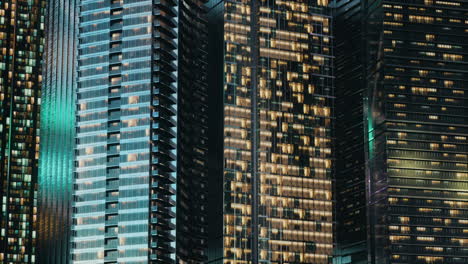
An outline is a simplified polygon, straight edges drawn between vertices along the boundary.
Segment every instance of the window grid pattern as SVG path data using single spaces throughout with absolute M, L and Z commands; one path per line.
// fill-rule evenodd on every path
M 37 254 L 36 250 L 37 236 L 36 230 L 37 220 L 37 182 L 39 147 L 39 136 L 42 70 L 42 57 L 44 49 L 44 23 L 45 1 L 19 1 L 14 0 L 0 2 L 0 161 L 0 197 L 1 201 L 0 216 L 0 263 L 35 263 Z
M 378 263 L 464 263 L 468 262 L 467 235 L 468 202 L 467 198 L 468 161 L 467 136 L 467 65 L 465 36 L 466 32 L 466 13 L 467 3 L 463 1 L 396 1 L 382 1 L 382 5 L 370 11 L 371 22 L 376 21 L 375 27 L 369 26 L 369 35 L 378 38 L 376 45 L 370 44 L 369 70 L 373 73 L 369 77 L 369 116 L 370 161 L 371 201 L 373 205 L 371 226 L 375 231 L 372 240 L 374 250 L 372 259 Z
M 224 1 L 225 75 L 224 104 L 224 263 L 330 263 L 333 249 L 331 128 L 332 124 L 333 86 L 332 72 L 333 62 L 330 12 L 327 1 L 293 1 L 266 0 L 262 1 Z
M 74 263 L 146 263 L 150 262 L 171 263 L 175 260 L 175 200 L 176 164 L 175 160 L 176 114 L 176 51 L 177 4 L 172 1 L 161 2 L 128 0 L 120 1 L 92 0 L 80 2 L 79 69 L 77 112 L 77 133 L 76 164 L 73 219 L 74 227 L 72 258 Z

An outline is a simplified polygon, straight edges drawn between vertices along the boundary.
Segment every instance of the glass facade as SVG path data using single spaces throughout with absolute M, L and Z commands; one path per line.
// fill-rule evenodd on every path
M 37 254 L 39 263 L 69 263 L 70 257 L 69 252 L 70 244 L 74 159 L 75 125 L 76 70 L 77 30 L 77 1 L 71 0 L 49 0 L 47 4 L 47 10 L 45 23 L 46 39 L 44 57 L 41 109 L 41 139 L 39 161 L 38 192 L 38 237 Z
M 208 169 L 208 116 L 207 55 L 208 33 L 208 23 L 206 17 L 207 9 L 204 5 L 206 1 L 196 0 L 181 0 L 179 4 L 179 59 L 178 88 L 178 154 L 177 159 L 178 163 L 177 194 L 177 242 L 176 246 L 177 258 L 177 263 L 204 263 L 207 259 L 205 250 L 207 246 L 207 226 L 208 222 L 207 213 L 208 196 L 207 191 Z
M 202 263 L 205 259 L 207 217 L 206 213 L 207 141 L 207 27 L 205 1 L 111 1 L 80 1 L 78 74 L 76 167 L 74 183 L 73 240 L 72 258 L 74 263 Z
M 37 223 L 37 182 L 39 147 L 39 123 L 42 71 L 42 56 L 44 49 L 44 21 L 45 1 L 0 1 L 0 161 L 0 197 L 1 201 L 0 218 L 0 263 L 36 263 L 36 252 L 37 234 L 35 230 Z
M 336 155 L 336 217 L 337 221 L 336 238 L 338 240 L 335 264 L 342 264 L 348 263 L 359 264 L 368 263 L 367 225 L 366 194 L 366 171 L 365 140 L 364 105 L 366 92 L 364 78 L 364 67 L 363 63 L 366 51 L 363 41 L 363 19 L 364 1 L 356 0 L 351 1 L 345 0 L 335 1 L 335 31 L 336 40 L 335 50 L 336 62 L 335 66 L 336 86 Z
M 176 174 L 177 122 L 176 118 L 177 102 L 177 1 L 109 0 L 85 0 L 80 2 L 78 75 L 76 168 L 73 213 L 73 240 L 72 258 L 74 263 L 171 263 L 175 261 Z
M 224 99 L 223 203 L 223 263 L 331 263 L 333 247 L 332 140 L 333 91 L 332 14 L 328 1 L 284 1 L 280 0 L 240 1 L 227 0 L 223 2 L 224 50 Z
M 449 1 L 415 0 L 411 1 L 361 1 L 363 8 L 362 39 L 366 52 L 360 62 L 364 70 L 364 96 L 363 100 L 364 144 L 366 159 L 366 185 L 368 208 L 367 212 L 369 228 L 367 232 L 370 263 L 464 263 L 468 262 L 467 235 L 467 181 L 468 151 L 466 147 L 467 131 L 467 66 L 465 38 L 467 1 Z M 357 103 L 350 100 L 348 105 Z M 339 109 L 342 113 L 348 109 Z

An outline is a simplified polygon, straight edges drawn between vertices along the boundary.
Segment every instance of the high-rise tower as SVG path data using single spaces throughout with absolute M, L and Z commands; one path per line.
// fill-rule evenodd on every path
M 210 5 L 214 23 L 220 26 L 212 32 L 224 32 L 220 44 L 223 55 L 223 84 L 213 76 L 219 90 L 224 89 L 222 109 L 224 116 L 222 163 L 222 174 L 212 174 L 214 184 L 221 189 L 218 200 L 222 200 L 222 220 L 218 229 L 210 226 L 218 243 L 210 243 L 210 262 L 219 263 L 331 263 L 333 247 L 332 139 L 333 91 L 332 13 L 327 1 L 283 1 L 279 0 L 243 1 L 226 0 Z M 214 201 L 215 210 L 220 210 L 219 205 Z M 217 184 L 219 176 L 223 179 L 221 184 Z
M 204 191 L 206 138 L 205 115 L 206 86 L 205 82 L 206 38 L 203 1 L 88 0 L 80 1 L 77 113 L 76 119 L 77 129 L 76 164 L 73 215 L 73 241 L 72 258 L 74 263 L 166 263 L 203 261 L 205 242 Z
M 468 262 L 467 237 L 468 211 L 467 188 L 468 151 L 466 145 L 468 133 L 467 66 L 465 35 L 466 31 L 467 1 L 438 1 L 432 0 L 390 1 L 341 1 L 338 22 L 338 35 L 356 33 L 356 38 L 341 38 L 338 47 L 362 45 L 364 52 L 357 53 L 355 61 L 356 75 L 344 73 L 350 69 L 338 68 L 337 94 L 362 93 L 362 98 L 351 96 L 342 98 L 343 103 L 338 106 L 338 123 L 345 122 L 344 118 L 351 115 L 350 108 L 355 112 L 354 120 L 348 120 L 350 126 L 362 127 L 363 136 L 357 136 L 361 146 L 354 148 L 362 152 L 348 158 L 353 153 L 349 147 L 338 163 L 353 170 L 348 175 L 344 174 L 338 177 L 339 209 L 347 218 L 341 217 L 339 225 L 347 230 L 347 240 L 339 240 L 339 248 L 347 247 L 346 243 L 362 240 L 366 245 L 369 263 L 463 263 Z M 355 143 L 345 132 L 336 140 L 350 147 Z M 356 263 L 352 253 L 341 251 L 344 255 L 340 263 Z M 338 61 L 349 64 L 353 56 L 349 53 L 339 57 Z M 361 220 L 365 214 L 367 219 L 364 225 Z
M 151 261 L 170 263 L 175 261 L 175 218 L 176 150 L 177 58 L 177 2 L 127 1 L 92 0 L 80 2 L 80 27 L 76 163 L 73 244 L 72 258 L 75 263 L 98 263 L 122 261 L 136 263 L 147 263 Z
M 47 10 L 45 18 L 45 45 L 41 105 L 41 122 L 38 188 L 38 233 L 37 254 L 39 263 L 60 264 L 70 263 L 70 247 L 72 203 L 75 141 L 75 119 L 77 74 L 76 69 L 77 65 L 78 9 L 77 1 L 71 0 L 48 0 L 47 5 Z
M 202 263 L 206 262 L 207 232 L 208 219 L 207 214 L 207 206 L 208 198 L 207 194 L 208 164 L 207 156 L 208 152 L 208 105 L 207 62 L 208 28 L 206 16 L 207 9 L 205 5 L 206 0 L 184 0 L 179 2 L 179 39 L 178 106 L 178 152 L 177 221 L 176 231 L 177 235 L 176 252 L 179 263 Z
M 364 32 L 363 24 L 364 1 L 356 0 L 352 1 L 335 1 L 335 51 L 336 61 L 335 66 L 336 88 L 336 152 L 336 212 L 337 226 L 336 230 L 337 248 L 338 264 L 345 263 L 362 264 L 368 261 L 367 225 L 366 178 L 365 136 L 364 107 L 366 90 L 364 76 L 365 72 L 364 61 L 367 51 L 365 47 L 363 38 Z
M 0 197 L 2 205 L 0 209 L 0 263 L 33 263 L 37 261 L 36 254 L 37 194 L 37 182 L 39 147 L 39 121 L 42 72 L 42 54 L 44 50 L 44 21 L 45 1 L 37 0 L 33 1 L 1 1 L 0 6 L 0 159 Z

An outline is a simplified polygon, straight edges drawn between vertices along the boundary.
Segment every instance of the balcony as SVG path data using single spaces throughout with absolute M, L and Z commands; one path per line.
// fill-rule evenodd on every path
M 109 126 L 108 128 L 108 132 L 119 132 L 120 130 L 120 125 L 116 125 L 114 126 Z M 117 139 L 114 138 L 114 141 L 116 141 L 112 143 L 118 143 Z M 110 143 L 109 140 L 108 143 Z
M 116 226 L 118 225 L 118 221 L 116 217 L 115 218 L 108 220 L 106 220 L 105 225 L 108 226 Z
M 166 184 L 161 185 L 159 182 L 153 182 L 151 185 L 152 188 L 156 189 L 161 192 L 167 195 L 172 195 L 176 193 L 176 190 L 172 187 L 170 185 Z
M 109 92 L 108 97 L 111 98 L 120 98 L 121 94 L 120 89 L 113 89 Z
M 106 198 L 106 203 L 111 203 L 118 202 L 119 197 L 117 196 L 109 196 L 107 197 Z
M 106 257 L 105 255 L 104 262 L 106 263 L 115 262 L 116 264 L 118 256 L 118 251 L 114 250 L 116 251 L 112 251 L 106 252 Z
M 107 232 L 105 234 L 105 238 L 111 238 L 116 237 L 118 236 L 118 232 L 114 231 L 113 232 L 114 228 L 112 228 Z
M 118 212 L 118 207 L 110 207 L 106 209 L 106 214 L 117 214 Z
M 105 250 L 110 250 L 117 249 L 118 245 L 119 244 L 117 239 L 109 239 L 105 245 Z
M 176 216 L 175 213 L 168 208 L 166 207 L 156 206 L 152 206 L 151 209 L 152 212 L 158 214 L 168 217 L 173 218 Z
M 108 119 L 111 120 L 120 120 L 120 111 L 114 111 L 116 110 L 109 112 Z
M 114 109 L 120 108 L 121 105 L 120 100 L 112 100 L 114 101 L 110 101 L 108 105 L 108 108 L 111 109 L 111 108 Z
M 119 184 L 117 180 L 113 180 L 115 181 L 108 182 L 106 186 L 107 190 L 118 190 L 119 186 Z
M 110 65 L 111 64 L 121 63 L 122 57 L 122 55 L 114 55 L 113 57 L 112 55 L 109 61 Z
M 108 167 L 112 167 L 119 166 L 120 158 L 118 157 L 112 157 L 114 158 L 109 158 L 107 161 L 107 165 Z
M 112 136 L 107 139 L 107 143 L 110 144 L 116 144 L 120 142 L 118 141 L 120 141 L 118 137 Z M 116 127 L 112 127 L 112 129 L 110 129 L 111 127 L 108 128 L 108 132 L 118 132 L 120 130 L 120 126 Z
M 167 172 L 155 169 L 152 169 L 151 175 L 159 180 L 163 180 L 170 183 L 175 183 L 176 179 L 173 175 L 171 175 L 172 173 Z

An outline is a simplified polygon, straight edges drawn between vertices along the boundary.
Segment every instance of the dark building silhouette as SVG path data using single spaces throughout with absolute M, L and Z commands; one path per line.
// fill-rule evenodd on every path
M 207 9 L 203 0 L 184 0 L 179 2 L 179 62 L 178 85 L 178 152 L 177 219 L 177 252 L 178 263 L 206 263 L 207 234 L 208 222 L 207 214 L 208 192 L 207 188 L 208 172 L 208 87 L 207 79 L 208 71 L 208 32 Z
M 367 233 L 368 227 L 367 220 L 366 183 L 366 173 L 365 136 L 364 108 L 366 91 L 364 62 L 366 51 L 363 35 L 363 20 L 364 0 L 349 1 L 336 1 L 335 12 L 335 50 L 336 62 L 335 66 L 336 88 L 336 144 L 336 217 L 337 221 L 336 238 L 338 242 L 337 255 L 343 257 L 337 263 L 367 263 L 368 259 Z

